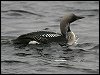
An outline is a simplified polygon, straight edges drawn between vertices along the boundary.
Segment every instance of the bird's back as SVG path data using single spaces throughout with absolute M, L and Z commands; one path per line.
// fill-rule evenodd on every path
M 56 42 L 66 42 L 66 39 L 60 34 L 52 32 L 44 31 L 36 31 L 38 32 L 27 33 L 29 34 L 24 34 L 18 37 L 17 39 L 13 40 L 13 43 L 16 44 L 27 44 L 31 41 L 36 41 L 40 43 L 44 43 L 45 45 L 45 43 Z

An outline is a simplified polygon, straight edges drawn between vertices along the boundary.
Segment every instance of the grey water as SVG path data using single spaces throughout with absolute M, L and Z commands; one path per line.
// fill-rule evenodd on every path
M 1 1 L 1 73 L 4 74 L 99 74 L 99 1 Z M 15 47 L 12 43 L 11 40 L 15 39 L 20 35 L 32 32 L 46 30 L 44 31 L 49 31 L 53 32 L 60 33 L 60 28 L 59 28 L 61 17 L 68 13 L 74 13 L 74 14 L 83 16 L 86 18 L 73 22 L 71 25 L 71 30 L 79 37 L 78 44 L 78 45 L 74 47 L 74 46 L 69 49 L 66 48 L 54 43 L 48 46 L 49 45 L 33 45 L 22 48 Z

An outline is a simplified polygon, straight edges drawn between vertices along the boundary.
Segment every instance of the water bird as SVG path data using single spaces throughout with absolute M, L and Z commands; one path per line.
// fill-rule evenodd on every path
M 16 44 L 45 44 L 53 42 L 61 43 L 65 43 L 67 45 L 72 45 L 77 42 L 78 39 L 76 39 L 76 34 L 75 36 L 74 32 L 71 31 L 70 26 L 71 23 L 77 20 L 84 18 L 85 17 L 80 16 L 76 16 L 76 15 L 72 13 L 70 14 L 64 15 L 61 20 L 60 23 L 60 29 L 61 33 L 58 33 L 46 31 L 41 31 L 33 32 L 21 35 L 17 38 L 13 40 L 13 43 Z

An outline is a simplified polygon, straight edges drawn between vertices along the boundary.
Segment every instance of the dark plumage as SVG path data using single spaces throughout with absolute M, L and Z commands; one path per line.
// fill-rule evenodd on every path
M 67 42 L 65 40 L 67 39 L 65 38 L 60 34 L 54 33 L 55 32 L 41 31 L 37 31 L 39 32 L 34 32 L 26 34 L 24 34 L 18 37 L 17 39 L 13 40 L 14 44 L 28 44 L 29 42 L 34 40 L 35 41 L 46 44 L 46 43 L 55 42 L 61 42 L 61 41 L 65 42 L 63 41 Z

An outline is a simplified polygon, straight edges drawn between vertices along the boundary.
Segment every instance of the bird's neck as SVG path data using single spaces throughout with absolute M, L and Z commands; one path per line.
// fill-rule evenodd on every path
M 61 23 L 60 24 L 60 30 L 62 34 L 62 35 L 66 37 L 66 33 L 71 32 L 70 25 L 70 23 L 67 23 L 63 22 Z
M 69 24 L 67 31 L 67 32 L 71 32 L 70 26 Z

